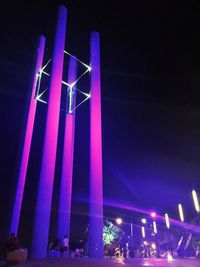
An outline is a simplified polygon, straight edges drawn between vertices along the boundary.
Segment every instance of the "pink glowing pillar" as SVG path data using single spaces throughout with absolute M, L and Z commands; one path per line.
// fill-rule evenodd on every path
M 95 257 L 102 258 L 104 253 L 103 240 L 103 196 L 102 157 L 102 143 L 101 120 L 101 99 L 100 76 L 100 46 L 99 33 L 95 32 L 92 32 L 91 37 L 91 65 L 92 69 L 91 76 L 91 99 L 90 122 L 90 213 L 89 236 L 89 253 L 91 257 Z
M 69 238 L 70 228 L 70 223 L 71 203 L 72 185 L 73 167 L 74 145 L 74 140 L 75 118 L 75 111 L 71 114 L 67 114 L 66 117 L 65 122 L 64 145 L 63 151 L 62 168 L 61 178 L 60 193 L 59 203 L 58 220 L 57 236 L 62 239 L 66 234 Z M 69 64 L 68 83 L 71 84 L 76 80 L 76 60 L 71 57 Z M 75 106 L 75 90 L 74 93 L 74 97 L 73 106 Z M 74 90 L 72 87 L 72 91 Z
M 45 42 L 45 38 L 44 36 L 40 36 L 39 46 L 37 52 L 36 66 L 35 70 L 33 83 L 31 95 L 29 108 L 28 115 L 27 124 L 25 133 L 25 137 L 23 147 L 20 167 L 19 172 L 18 182 L 16 192 L 15 198 L 12 215 L 10 228 L 10 232 L 16 233 L 17 235 L 18 229 L 20 216 L 23 197 L 26 178 L 29 157 L 32 138 L 34 123 L 36 110 L 37 102 L 34 98 L 36 89 L 38 74 L 38 73 L 42 66 L 43 57 L 44 53 Z
M 58 20 L 57 24 L 55 40 L 54 49 L 52 60 L 52 69 L 50 79 L 50 84 L 48 105 L 46 126 L 45 131 L 45 137 L 43 150 L 42 161 L 39 184 L 37 202 L 36 206 L 34 227 L 32 245 L 32 257 L 37 258 L 45 258 L 47 251 L 49 229 L 53 186 L 56 157 L 57 142 L 59 121 L 60 108 L 61 94 L 61 90 L 63 67 L 64 56 L 65 36 L 66 28 L 67 12 L 66 7 L 60 6 L 58 12 Z

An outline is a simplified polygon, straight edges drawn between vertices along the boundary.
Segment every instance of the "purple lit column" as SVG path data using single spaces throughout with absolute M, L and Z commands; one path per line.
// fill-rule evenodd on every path
M 45 258 L 47 251 L 49 229 L 51 208 L 54 176 L 56 156 L 57 143 L 60 107 L 63 66 L 64 57 L 65 35 L 66 29 L 67 11 L 64 6 L 60 6 L 58 12 L 58 17 L 52 62 L 52 69 L 50 79 L 50 84 L 48 105 L 46 126 L 45 131 L 45 137 L 43 151 L 41 168 L 38 192 L 36 208 L 32 245 L 32 257 L 37 258 Z
M 103 204 L 102 163 L 102 144 L 101 121 L 101 99 L 100 76 L 100 46 L 99 33 L 95 32 L 92 32 L 91 37 L 91 65 L 92 69 L 91 76 L 91 99 L 90 122 L 90 213 L 89 236 L 89 254 L 91 257 L 102 258 L 104 254 L 103 239 Z
M 60 191 L 58 221 L 57 236 L 62 239 L 66 234 L 69 238 L 70 228 L 70 224 L 71 202 L 72 182 L 73 170 L 73 166 L 74 144 L 74 138 L 75 118 L 75 112 L 66 115 L 65 123 L 64 144 L 63 152 L 62 169 Z M 69 68 L 68 79 L 68 83 L 71 84 L 76 80 L 76 59 L 70 57 Z M 73 106 L 75 106 L 75 97 L 76 95 L 74 91 Z M 73 92 L 73 87 L 72 90 Z
M 40 36 L 40 40 L 39 45 L 37 52 L 36 66 L 35 71 L 32 89 L 31 95 L 28 115 L 24 141 L 20 166 L 19 172 L 18 181 L 16 192 L 13 209 L 10 228 L 10 232 L 13 232 L 17 234 L 18 230 L 20 216 L 23 197 L 26 178 L 29 157 L 32 138 L 34 123 L 36 110 L 37 102 L 34 98 L 36 89 L 38 73 L 42 66 L 43 57 L 44 53 L 45 42 L 45 38 L 44 36 Z

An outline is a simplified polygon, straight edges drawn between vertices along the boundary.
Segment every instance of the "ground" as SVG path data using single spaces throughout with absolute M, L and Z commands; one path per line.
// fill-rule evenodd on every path
M 11 267 L 9 266 L 28 267 L 83 267 L 127 267 L 131 267 L 129 266 L 138 267 L 146 266 L 151 267 L 166 267 L 170 266 L 177 267 L 200 267 L 200 260 L 192 259 L 174 259 L 170 262 L 167 261 L 167 259 L 127 259 L 126 262 L 123 262 L 123 259 L 119 258 L 120 259 L 110 259 L 98 260 L 82 258 L 74 258 L 52 259 L 48 258 L 50 259 L 38 260 L 30 260 L 23 262 L 0 262 L 0 266 L 4 266 Z

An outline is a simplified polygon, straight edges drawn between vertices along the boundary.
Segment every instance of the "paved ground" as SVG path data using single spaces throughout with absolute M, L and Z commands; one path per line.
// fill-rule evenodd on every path
M 132 267 L 148 267 L 200 267 L 200 260 L 190 259 L 174 259 L 170 262 L 167 261 L 167 259 L 128 259 L 124 263 L 122 259 L 114 260 L 116 259 L 110 259 L 98 260 L 82 258 L 69 258 L 57 259 L 53 258 L 53 259 L 48 258 L 50 259 L 40 260 L 36 260 L 21 262 L 5 262 L 1 261 L 0 266 L 5 267 L 17 266 L 18 267 Z

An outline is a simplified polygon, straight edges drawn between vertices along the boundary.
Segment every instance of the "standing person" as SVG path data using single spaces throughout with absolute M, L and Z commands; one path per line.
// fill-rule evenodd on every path
M 7 251 L 11 251 L 18 250 L 19 248 L 19 241 L 17 237 L 16 237 L 14 233 L 11 233 L 10 238 L 9 236 L 7 247 Z
M 89 239 L 88 235 L 89 231 L 89 224 L 87 224 L 86 230 L 84 232 L 84 256 L 87 257 L 88 257 L 89 253 Z
M 67 235 L 65 235 L 62 242 L 62 254 L 64 251 L 68 252 L 69 248 L 69 240 Z
M 122 253 L 124 260 L 126 259 L 127 255 L 127 236 L 125 235 L 121 241 L 121 245 Z
M 60 251 L 61 247 L 61 239 L 57 239 L 59 238 L 55 239 L 52 243 L 50 247 L 51 250 L 56 250 Z
M 129 255 L 132 259 L 134 256 L 134 240 L 132 236 L 130 236 L 128 242 Z

